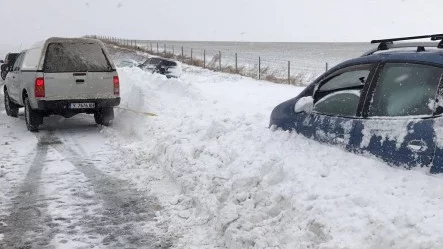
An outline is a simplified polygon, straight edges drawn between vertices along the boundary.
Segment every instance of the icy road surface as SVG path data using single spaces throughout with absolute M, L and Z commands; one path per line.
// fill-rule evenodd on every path
M 0 214 L 0 248 L 239 248 L 344 248 L 354 249 L 405 248 L 443 248 L 443 177 L 429 175 L 423 172 L 392 168 L 377 159 L 356 155 L 312 141 L 296 134 L 268 129 L 269 115 L 275 105 L 296 95 L 302 88 L 257 81 L 233 75 L 222 74 L 186 67 L 182 79 L 169 79 L 135 69 L 120 69 L 122 107 L 131 111 L 117 109 L 115 124 L 109 128 L 95 126 L 92 116 L 81 115 L 68 119 L 53 117 L 46 119 L 41 131 L 35 134 L 27 132 L 22 114 L 18 119 L 7 117 L 1 102 L 0 106 Z M 145 114 L 149 112 L 159 115 L 154 117 Z
M 61 117 L 52 117 L 45 120 L 45 124 L 39 133 L 26 132 L 23 113 L 16 119 L 5 116 L 3 100 L 0 105 L 0 154 L 2 159 L 0 163 L 0 187 L 2 191 L 0 198 L 0 248 L 166 248 L 170 242 L 152 231 L 152 226 L 162 230 L 162 225 L 155 224 L 156 212 L 162 209 L 157 199 L 144 191 L 137 190 L 130 182 L 109 175 L 106 168 L 113 163 L 118 163 L 119 153 L 112 150 L 106 139 L 101 133 L 101 128 L 96 126 L 89 115 L 79 115 L 72 119 L 65 119 Z

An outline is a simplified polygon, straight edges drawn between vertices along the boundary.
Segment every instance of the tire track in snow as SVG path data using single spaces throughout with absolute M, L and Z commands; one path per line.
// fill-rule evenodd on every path
M 0 218 L 2 222 L 0 229 L 0 234 L 3 234 L 3 239 L 0 243 L 0 248 L 51 248 L 50 243 L 57 230 L 57 224 L 53 223 L 51 217 L 46 211 L 46 199 L 40 194 L 40 182 L 43 168 L 48 151 L 48 147 L 49 143 L 44 141 L 46 136 L 38 137 L 37 153 L 33 161 L 24 181 L 20 187 L 16 197 L 13 200 L 13 206 L 8 217 Z
M 91 235 L 95 234 L 104 238 L 102 242 L 103 245 L 110 248 L 168 248 L 172 246 L 172 242 L 167 238 L 159 238 L 155 232 L 145 232 L 139 227 L 154 220 L 155 216 L 155 212 L 161 209 L 159 202 L 156 198 L 148 196 L 143 192 L 139 192 L 131 188 L 128 182 L 109 176 L 96 168 L 94 164 L 78 153 L 72 148 L 62 143 L 53 145 L 53 148 L 62 155 L 83 174 L 91 181 L 97 198 L 103 202 L 103 210 L 98 210 L 94 215 L 84 214 L 81 224 L 76 225 L 83 227 L 84 232 Z M 49 127 L 48 137 L 58 140 L 57 136 L 54 133 L 54 128 Z M 82 148 L 78 146 L 81 152 Z

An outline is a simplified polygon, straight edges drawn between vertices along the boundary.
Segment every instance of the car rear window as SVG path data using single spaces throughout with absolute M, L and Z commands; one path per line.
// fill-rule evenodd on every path
M 45 72 L 51 73 L 62 72 L 85 72 L 90 71 L 94 72 L 107 71 L 112 71 L 112 68 L 102 48 L 96 43 L 52 43 L 48 45 L 45 59 L 44 68 Z
M 173 67 L 178 65 L 174 62 L 172 61 L 166 61 L 166 60 L 162 62 L 162 65 L 169 67 Z

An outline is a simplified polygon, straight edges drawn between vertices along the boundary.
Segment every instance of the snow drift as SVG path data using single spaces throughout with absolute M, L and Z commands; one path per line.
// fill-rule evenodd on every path
M 114 127 L 104 130 L 123 153 L 127 162 L 118 168 L 119 176 L 136 182 L 139 187 L 147 189 L 159 196 L 166 209 L 158 222 L 171 221 L 167 233 L 175 237 L 175 248 L 426 248 L 442 248 L 443 238 L 440 233 L 443 228 L 443 181 L 440 175 L 432 176 L 422 172 L 392 168 L 379 160 L 352 154 L 337 148 L 317 143 L 294 133 L 268 129 L 269 115 L 275 105 L 297 95 L 303 88 L 273 84 L 232 75 L 217 73 L 185 66 L 185 72 L 181 79 L 167 79 L 163 76 L 150 74 L 135 68 L 120 69 L 122 106 L 136 111 L 157 113 L 157 118 L 118 110 Z

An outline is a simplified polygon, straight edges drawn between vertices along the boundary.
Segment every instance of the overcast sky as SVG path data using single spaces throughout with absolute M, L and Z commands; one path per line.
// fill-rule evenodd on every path
M 186 40 L 259 41 L 307 41 L 311 42 L 342 41 L 369 41 L 369 39 L 437 33 L 443 33 L 442 16 L 443 0 L 12 0 L 0 0 L 1 15 L 3 22 L 0 40 L 0 46 L 8 47 L 24 48 L 36 41 L 52 36 L 81 36 L 87 34 L 96 34 L 136 39 L 159 40 Z

